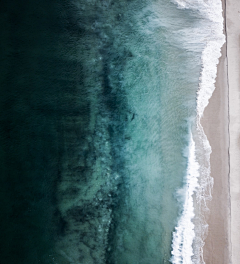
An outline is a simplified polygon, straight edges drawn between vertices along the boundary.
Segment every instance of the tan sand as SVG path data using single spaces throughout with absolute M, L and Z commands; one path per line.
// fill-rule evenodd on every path
M 230 182 L 231 204 L 231 231 L 232 253 L 232 264 L 240 264 L 240 75 L 240 6 L 240 0 L 226 0 L 226 18 L 227 40 L 228 73 L 229 85 L 229 113 L 230 149 Z
M 212 177 L 214 176 L 213 199 L 209 206 L 210 210 L 209 225 L 209 232 L 204 249 L 204 259 L 207 264 L 239 264 L 240 262 L 240 75 L 240 0 L 226 0 L 226 4 L 223 0 L 227 42 L 222 49 L 222 56 L 218 68 L 218 73 L 216 83 L 216 88 L 208 106 L 205 111 L 202 122 L 206 133 L 212 147 L 211 163 Z
M 209 204 L 210 214 L 208 221 L 209 227 L 207 239 L 205 240 L 204 253 L 204 259 L 207 264 L 231 264 L 230 259 L 229 238 L 230 234 L 229 230 L 230 218 L 229 182 L 228 144 L 229 140 L 228 133 L 228 96 L 226 62 L 226 45 L 224 45 L 222 49 L 222 56 L 218 68 L 218 74 L 216 82 L 216 88 L 204 113 L 204 116 L 202 122 L 205 132 L 212 148 L 212 152 L 210 161 L 211 163 L 211 175 L 214 179 L 214 184 L 212 194 L 212 200 Z
M 211 175 L 214 179 L 214 184 L 212 194 L 213 198 L 209 205 L 210 213 L 208 221 L 209 226 L 208 235 L 205 241 L 205 245 L 203 250 L 204 254 L 204 261 L 208 264 L 231 264 L 230 214 L 230 205 L 229 180 L 229 130 L 228 96 L 227 59 L 227 45 L 225 44 L 222 48 L 222 56 L 219 61 L 217 78 L 216 81 L 216 88 L 204 113 L 202 120 L 203 127 L 212 148 L 212 152 L 210 161 L 211 163 Z M 224 15 L 225 17 L 225 4 L 223 1 Z

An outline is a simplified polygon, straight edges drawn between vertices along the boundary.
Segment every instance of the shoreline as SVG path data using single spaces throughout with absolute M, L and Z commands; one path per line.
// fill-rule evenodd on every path
M 240 65 L 239 61 L 240 55 L 240 30 L 238 25 L 240 24 L 240 2 L 236 0 L 222 0 L 226 42 L 222 48 L 222 55 L 219 61 L 216 82 L 216 88 L 205 111 L 201 122 L 212 148 L 211 161 L 211 175 L 214 179 L 213 194 L 213 198 L 209 205 L 210 215 L 208 220 L 209 228 L 208 236 L 205 241 L 205 245 L 203 250 L 204 260 L 208 264 L 223 263 L 238 264 L 240 257 L 240 230 L 240 179 L 239 175 L 240 167 L 240 150 L 239 146 L 240 138 L 240 78 L 239 74 L 240 70 Z
M 208 233 L 203 250 L 203 255 L 204 261 L 208 264 L 231 264 L 231 236 L 230 232 L 231 210 L 229 182 L 229 111 L 228 77 L 227 54 L 227 39 L 221 50 L 222 55 L 220 56 L 217 68 L 217 74 L 215 86 L 215 89 L 204 112 L 201 122 L 202 126 L 212 148 L 212 152 L 210 157 L 211 171 L 211 175 L 214 179 L 214 183 L 212 191 L 212 201 L 208 205 L 210 212 L 207 218 L 208 228 Z M 224 22 L 225 26 L 224 31 L 226 37 L 226 15 L 225 0 L 222 0 Z

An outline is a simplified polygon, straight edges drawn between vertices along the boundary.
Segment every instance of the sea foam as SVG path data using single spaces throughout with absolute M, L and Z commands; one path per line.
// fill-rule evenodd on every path
M 188 264 L 192 263 L 191 258 L 193 255 L 192 243 L 195 236 L 194 227 L 192 220 L 194 216 L 193 194 L 199 186 L 198 182 L 199 172 L 199 165 L 196 160 L 195 153 L 195 142 L 194 142 L 191 133 L 190 140 L 188 162 L 186 181 L 185 192 L 185 196 L 182 214 L 180 218 L 173 234 L 172 253 L 172 260 L 171 258 L 172 263 L 184 263 Z
M 211 173 L 210 162 L 211 147 L 200 122 L 204 110 L 208 104 L 213 92 L 215 88 L 215 82 L 218 62 L 221 55 L 221 48 L 225 41 L 223 29 L 222 4 L 220 0 L 174 0 L 173 2 L 177 4 L 178 8 L 191 10 L 199 16 L 206 22 L 198 25 L 205 28 L 200 28 L 196 32 L 196 39 L 199 32 L 204 33 L 204 38 L 200 38 L 203 43 L 199 43 L 199 45 L 204 44 L 201 60 L 202 62 L 202 67 L 197 94 L 196 119 L 196 129 L 193 137 L 190 138 L 188 164 L 185 190 L 185 198 L 182 212 L 177 225 L 173 234 L 172 247 L 172 254 L 171 263 L 178 264 L 182 263 L 187 264 L 193 263 L 198 264 L 204 264 L 203 253 L 204 240 L 207 234 L 207 224 L 204 215 L 208 210 L 207 205 L 207 201 L 211 200 L 211 192 L 213 184 L 213 179 L 210 174 Z M 195 192 L 196 202 L 194 204 L 193 196 Z M 191 45 L 191 39 L 187 45 Z

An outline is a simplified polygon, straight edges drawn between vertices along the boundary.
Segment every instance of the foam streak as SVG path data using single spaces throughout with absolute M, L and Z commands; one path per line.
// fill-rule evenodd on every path
M 190 9 L 197 13 L 205 22 L 205 27 L 201 31 L 206 32 L 203 43 L 205 46 L 202 53 L 202 68 L 197 95 L 196 138 L 194 133 L 195 145 L 191 136 L 189 151 L 189 157 L 187 173 L 186 195 L 183 212 L 173 235 L 172 249 L 172 256 L 171 260 L 173 264 L 178 264 L 182 263 L 187 264 L 193 263 L 198 264 L 204 264 L 203 253 L 204 239 L 206 238 L 208 225 L 205 219 L 205 215 L 208 210 L 207 203 L 211 198 L 211 192 L 213 185 L 213 179 L 210 174 L 211 170 L 210 165 L 210 161 L 211 147 L 200 123 L 204 111 L 215 88 L 215 82 L 218 62 L 221 55 L 221 48 L 225 41 L 225 37 L 223 33 L 223 27 L 222 4 L 220 0 L 174 0 L 180 9 Z M 197 204 L 195 210 L 198 214 L 194 216 L 193 200 L 192 196 L 195 191 Z M 193 153 L 195 148 L 197 155 L 195 158 Z M 198 187 L 195 180 L 198 177 Z M 196 226 L 191 220 L 195 219 Z M 199 163 L 199 170 L 195 169 Z
M 186 195 L 184 201 L 183 212 L 180 218 L 177 226 L 173 235 L 172 254 L 171 263 L 176 264 L 184 263 L 188 264 L 192 263 L 191 258 L 193 255 L 192 243 L 195 236 L 194 227 L 192 220 L 194 216 L 193 195 L 198 187 L 199 165 L 196 160 L 195 153 L 195 142 L 194 142 L 191 134 L 189 150 L 189 154 L 187 171 L 186 182 Z

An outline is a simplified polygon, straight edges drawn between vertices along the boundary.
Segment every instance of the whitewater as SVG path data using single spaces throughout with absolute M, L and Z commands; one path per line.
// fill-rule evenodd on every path
M 212 200 L 211 191 L 214 183 L 211 174 L 210 159 L 211 147 L 200 122 L 205 109 L 208 104 L 213 92 L 215 88 L 215 81 L 217 73 L 217 67 L 219 59 L 221 55 L 221 48 L 225 41 L 225 37 L 223 33 L 223 27 L 222 4 L 221 0 L 210 0 L 206 1 L 200 0 L 175 0 L 174 3 L 181 9 L 190 10 L 197 14 L 206 22 L 193 32 L 186 32 L 190 46 L 201 34 L 204 47 L 201 59 L 202 65 L 201 74 L 199 80 L 199 87 L 197 94 L 196 117 L 192 127 L 193 137 L 190 133 L 188 152 L 188 166 L 183 189 L 177 190 L 177 197 L 182 196 L 183 204 L 183 208 L 176 227 L 173 233 L 171 263 L 176 264 L 184 263 L 185 264 L 204 264 L 203 253 L 204 239 L 206 238 L 208 230 L 208 225 L 205 219 L 205 214 L 208 213 L 207 202 Z

